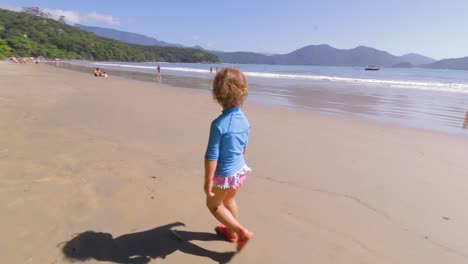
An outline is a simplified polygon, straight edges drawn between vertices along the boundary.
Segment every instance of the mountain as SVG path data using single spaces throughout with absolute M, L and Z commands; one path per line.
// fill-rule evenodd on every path
M 416 54 L 410 54 L 398 57 L 387 52 L 368 47 L 361 46 L 351 49 L 337 49 L 328 45 L 313 45 L 307 46 L 287 54 L 266 55 L 258 53 L 244 52 L 212 52 L 219 57 L 221 61 L 228 63 L 270 64 L 295 65 L 308 65 L 331 66 L 356 66 L 363 67 L 371 65 L 382 67 L 390 67 L 402 63 L 416 65 L 428 62 L 432 62 L 435 60 Z
M 464 70 L 468 70 L 468 57 L 464 57 L 462 58 L 446 59 L 437 61 L 433 63 L 424 65 L 422 66 L 423 68 L 438 69 L 443 69 Z
M 400 61 L 394 56 L 386 52 L 364 46 L 360 46 L 350 50 L 338 49 L 332 47 L 328 45 L 319 45 L 317 46 L 311 45 L 295 51 L 286 55 L 280 55 L 278 56 L 280 63 L 293 64 L 330 66 L 359 66 L 363 67 L 371 65 L 384 67 L 394 65 Z
M 351 49 L 337 49 L 325 44 L 323 45 L 313 45 L 307 46 L 287 54 L 271 54 L 248 52 L 235 52 L 207 51 L 218 56 L 224 63 L 243 64 L 271 64 L 294 65 L 309 65 L 332 66 L 356 66 L 363 67 L 371 65 L 382 67 L 413 67 L 413 65 L 421 65 L 435 62 L 435 60 L 415 53 L 411 53 L 401 56 L 395 56 L 387 52 L 365 46 L 361 46 Z M 84 30 L 95 33 L 96 35 L 129 43 L 144 45 L 149 45 L 172 46 L 182 47 L 182 45 L 169 43 L 135 33 L 125 32 L 112 29 L 97 27 L 92 27 L 80 25 L 75 25 Z M 194 48 L 204 49 L 197 46 Z
M 337 49 L 328 45 L 310 45 L 286 54 L 266 54 L 250 52 L 235 52 L 205 51 L 201 47 L 191 48 L 179 48 L 183 45 L 169 43 L 138 34 L 103 28 L 79 25 L 73 27 L 52 19 L 22 12 L 21 13 L 0 9 L 0 58 L 7 56 L 40 56 L 56 58 L 97 60 L 106 61 L 157 61 L 180 62 L 215 62 L 222 61 L 228 63 L 303 65 L 338 66 L 348 66 L 363 67 L 367 66 L 390 67 L 416 67 L 440 69 L 449 69 L 468 70 L 468 57 L 436 61 L 430 58 L 418 54 L 412 53 L 401 56 L 395 56 L 387 52 L 373 48 L 362 46 L 351 49 Z M 96 32 L 91 34 L 88 30 Z M 95 34 L 106 36 L 101 37 Z
M 413 53 L 408 53 L 410 54 L 406 54 L 399 57 L 403 62 L 407 62 L 412 64 L 413 65 L 418 65 L 429 64 L 434 62 L 437 60 L 428 57 Z
M 94 34 L 49 18 L 23 12 L 16 12 L 0 9 L 0 57 L 10 56 L 29 57 L 35 57 L 40 56 L 53 58 L 97 60 L 104 61 L 157 61 L 180 62 L 217 62 L 220 60 L 216 56 L 212 54 L 199 49 L 155 46 L 147 46 L 125 43 L 110 39 L 97 36 Z
M 132 44 L 145 45 L 171 46 L 174 47 L 184 47 L 183 45 L 170 43 L 158 40 L 144 35 L 112 29 L 99 27 L 88 26 L 77 24 L 74 25 L 81 29 L 95 34 L 98 36 L 116 40 L 123 42 Z
M 271 54 L 248 52 L 234 52 L 208 51 L 219 57 L 224 63 L 245 64 L 273 64 L 296 65 L 311 65 L 334 66 L 357 66 L 362 67 L 372 65 L 383 67 L 392 67 L 403 66 L 428 64 L 434 62 L 435 60 L 418 54 L 412 53 L 401 56 L 395 56 L 387 52 L 364 46 L 360 46 L 353 49 L 337 49 L 327 45 L 310 45 L 287 54 Z M 95 33 L 96 35 L 129 43 L 144 45 L 176 46 L 181 47 L 183 45 L 169 43 L 145 36 L 139 34 L 98 27 L 92 27 L 80 25 L 75 25 L 84 30 Z M 203 49 L 197 46 L 195 48 Z

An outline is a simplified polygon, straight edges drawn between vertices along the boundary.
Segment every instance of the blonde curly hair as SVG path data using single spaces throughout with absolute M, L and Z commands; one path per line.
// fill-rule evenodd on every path
M 225 108 L 237 106 L 241 106 L 244 102 L 248 94 L 248 85 L 245 76 L 238 70 L 234 68 L 222 68 L 216 75 L 213 81 L 213 91 L 212 89 L 213 98 L 221 105 Z

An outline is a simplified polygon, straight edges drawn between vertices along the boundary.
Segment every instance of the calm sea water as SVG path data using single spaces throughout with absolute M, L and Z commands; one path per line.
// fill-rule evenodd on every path
M 251 98 L 262 103 L 283 107 L 296 108 L 337 115 L 346 115 L 395 123 L 402 125 L 448 133 L 468 136 L 468 71 L 421 69 L 409 69 L 383 68 L 378 71 L 366 71 L 361 67 L 288 66 L 284 65 L 213 64 L 165 63 L 88 62 L 84 61 L 72 61 L 74 65 L 89 67 L 99 67 L 108 72 L 119 71 L 121 76 L 133 72 L 144 73 L 142 79 L 155 80 L 156 67 L 160 64 L 162 77 L 161 82 L 174 86 L 198 89 L 210 89 L 210 81 L 213 77 L 217 67 L 235 67 L 243 71 L 249 81 Z

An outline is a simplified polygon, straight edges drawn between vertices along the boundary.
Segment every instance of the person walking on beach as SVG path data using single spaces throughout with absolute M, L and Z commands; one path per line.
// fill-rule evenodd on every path
M 156 78 L 160 79 L 159 78 L 161 77 L 160 73 L 161 69 L 159 64 L 157 67 L 157 73 Z
M 240 252 L 247 242 L 252 238 L 253 234 L 240 224 L 238 220 L 238 208 L 235 198 L 237 191 L 244 182 L 250 169 L 245 163 L 244 154 L 247 146 L 250 129 L 250 125 L 241 108 L 248 94 L 248 85 L 244 76 L 238 69 L 224 68 L 217 73 L 213 81 L 213 97 L 223 109 L 222 114 L 211 123 L 208 145 L 205 155 L 205 174 L 204 189 L 206 196 L 206 204 L 211 213 L 221 223 L 214 229 L 218 234 L 230 243 L 237 242 L 237 251 Z

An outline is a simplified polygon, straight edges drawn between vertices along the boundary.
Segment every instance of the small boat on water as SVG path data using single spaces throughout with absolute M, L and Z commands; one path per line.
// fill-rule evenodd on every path
M 365 69 L 365 70 L 370 71 L 376 71 L 380 70 L 380 68 L 375 66 L 367 66 Z

